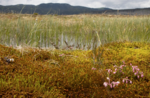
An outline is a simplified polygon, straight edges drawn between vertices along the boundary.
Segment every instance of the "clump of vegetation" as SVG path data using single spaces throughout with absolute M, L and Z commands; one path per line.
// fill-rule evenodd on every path
M 38 13 L 33 13 L 32 17 L 33 16 L 34 17 L 38 16 Z
M 29 48 L 25 51 L 16 49 L 12 47 L 7 47 L 0 44 L 0 53 L 1 57 L 0 62 L 0 97 L 4 98 L 5 97 L 31 97 L 29 98 L 36 97 L 50 97 L 57 98 L 55 97 L 66 98 L 82 98 L 86 97 L 88 98 L 111 97 L 150 97 L 150 65 L 149 63 L 150 53 L 149 49 L 150 45 L 149 43 L 133 42 L 113 42 L 115 43 L 110 43 L 97 48 L 96 47 L 95 53 L 90 50 L 47 50 L 35 48 Z M 9 62 L 4 59 L 5 57 L 10 58 L 14 58 L 14 62 Z M 93 57 L 103 59 L 101 63 L 96 59 L 93 59 Z M 103 49 L 103 53 L 100 55 L 97 53 Z M 98 67 L 97 64 L 102 64 Z

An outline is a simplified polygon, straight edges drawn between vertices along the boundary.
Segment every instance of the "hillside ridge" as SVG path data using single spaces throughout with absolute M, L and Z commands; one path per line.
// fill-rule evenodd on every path
M 42 15 L 47 14 L 52 14 L 65 15 L 82 14 L 103 14 L 103 13 L 107 14 L 111 14 L 115 15 L 119 14 L 124 15 L 146 15 L 150 14 L 150 8 L 144 8 L 128 9 L 116 10 L 104 7 L 100 8 L 90 8 L 82 6 L 73 6 L 69 4 L 65 3 L 43 3 L 36 6 L 37 5 L 23 5 L 25 4 L 10 5 L 6 6 L 0 5 L 0 13 L 15 13 L 30 14 L 37 13 Z

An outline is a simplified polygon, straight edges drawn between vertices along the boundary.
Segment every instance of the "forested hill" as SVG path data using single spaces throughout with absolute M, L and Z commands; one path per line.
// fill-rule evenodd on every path
M 24 5 L 20 4 L 18 5 L 4 6 L 0 6 L 0 12 L 3 13 L 20 13 L 20 12 L 24 14 L 26 13 L 29 14 L 37 13 L 40 14 L 56 14 L 63 15 L 61 14 L 66 15 L 75 14 L 90 13 L 102 13 L 106 11 L 107 10 L 112 10 L 108 8 L 103 8 L 97 9 L 85 7 L 79 6 L 72 6 L 68 4 L 51 3 L 49 3 L 47 4 L 41 4 L 36 6 L 34 5 Z
M 0 13 L 15 13 L 30 14 L 37 13 L 42 15 L 45 14 L 53 14 L 64 15 L 81 14 L 103 14 L 101 13 L 109 14 L 113 14 L 130 15 L 145 15 L 150 14 L 150 8 L 136 9 L 117 10 L 115 10 L 108 8 L 91 8 L 80 6 L 72 6 L 68 4 L 62 3 L 50 3 L 44 4 L 44 3 L 36 6 L 34 5 L 25 5 L 21 4 L 17 5 L 4 6 L 0 5 Z

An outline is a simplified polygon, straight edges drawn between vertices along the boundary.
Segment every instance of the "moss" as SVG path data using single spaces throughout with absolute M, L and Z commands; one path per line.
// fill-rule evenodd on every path
M 102 54 L 101 58 L 104 58 L 104 63 L 110 65 L 114 64 L 118 64 L 122 62 L 123 61 L 124 61 L 128 64 L 132 63 L 138 65 L 143 64 L 141 65 L 146 64 L 146 66 L 149 62 L 150 56 L 150 47 L 149 49 L 150 44 L 145 43 L 141 43 L 133 42 L 134 43 L 128 42 L 117 42 L 115 43 L 111 43 L 107 44 L 102 47 L 100 47 L 100 51 L 104 50 L 103 55 Z M 89 56 L 92 56 L 93 53 L 91 52 L 90 51 Z M 97 54 L 96 55 L 97 57 Z
M 13 48 L 0 45 L 0 53 L 1 57 L 0 62 L 0 83 L 2 84 L 0 88 L 0 97 L 4 97 L 8 96 L 9 97 L 13 95 L 19 97 L 19 96 L 32 97 L 62 97 L 60 98 L 70 97 L 74 98 L 77 97 L 86 97 L 90 98 L 94 95 L 94 98 L 99 98 L 99 96 L 104 97 L 125 97 L 123 96 L 131 97 L 135 97 L 148 96 L 149 92 L 150 85 L 149 78 L 150 80 L 149 53 L 150 53 L 149 48 L 150 44 L 146 43 L 128 42 L 116 42 L 107 44 L 102 47 L 98 47 L 95 54 L 91 51 L 75 50 L 46 50 L 33 48 L 29 48 L 25 51 L 21 51 Z M 144 79 L 138 79 L 134 77 L 128 72 L 129 68 L 126 68 L 126 71 L 124 75 L 120 74 L 122 76 L 111 76 L 111 82 L 120 80 L 126 75 L 133 80 L 133 84 L 124 84 L 122 82 L 119 86 L 112 89 L 106 89 L 103 85 L 104 81 L 107 81 L 106 76 L 107 78 L 107 73 L 106 69 L 111 68 L 114 70 L 113 65 L 121 65 L 123 60 L 127 66 L 131 63 L 138 66 L 140 70 L 144 72 Z M 2 58 L 7 57 L 5 56 L 14 58 L 15 62 L 8 63 Z M 101 63 L 97 63 L 99 62 L 96 58 L 103 59 Z M 95 70 L 91 70 L 92 66 L 98 68 Z M 98 67 L 96 66 L 100 64 L 104 67 Z M 103 52 L 100 56 L 99 54 L 103 49 Z M 96 59 L 94 61 L 93 55 Z

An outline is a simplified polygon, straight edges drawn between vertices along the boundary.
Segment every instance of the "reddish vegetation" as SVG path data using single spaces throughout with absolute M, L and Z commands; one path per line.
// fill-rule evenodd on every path
M 102 57 L 106 57 L 103 61 L 103 70 L 99 70 L 100 63 L 95 59 L 95 66 L 92 60 L 92 52 L 79 50 L 65 50 L 61 51 L 61 50 L 46 51 L 41 49 L 36 49 L 30 48 L 23 52 L 18 52 L 20 51 L 12 48 L 0 45 L 0 53 L 1 57 L 0 62 L 0 98 L 9 98 L 13 97 L 22 98 L 33 98 L 37 97 L 58 98 L 81 98 L 90 98 L 95 97 L 93 98 L 108 97 L 116 98 L 127 97 L 149 97 L 150 82 L 149 79 L 149 67 L 147 66 L 149 55 L 145 55 L 148 57 L 142 61 L 142 60 L 138 62 L 136 58 L 133 64 L 136 64 L 144 73 L 144 77 L 140 79 L 133 77 L 129 74 L 128 78 L 132 79 L 133 84 L 125 84 L 121 82 L 119 85 L 114 88 L 109 88 L 104 87 L 103 83 L 108 80 L 105 78 L 108 77 L 106 69 L 111 68 L 113 69 L 112 65 L 116 64 L 118 67 L 122 58 L 126 60 L 125 63 L 126 67 L 132 60 L 127 59 L 123 56 L 117 57 L 120 53 L 124 53 L 124 48 L 125 46 L 129 48 L 131 46 L 135 47 L 137 45 L 139 49 L 147 49 L 145 48 L 141 48 L 143 44 L 136 44 L 111 43 L 113 44 L 108 44 L 103 47 L 104 51 Z M 110 76 L 111 81 L 119 81 L 123 76 L 128 74 L 126 71 L 125 74 L 121 76 Z M 5 57 L 14 59 L 14 61 L 10 62 L 5 59 Z M 116 55 L 115 49 L 117 52 L 119 48 L 123 50 L 117 54 Z M 96 54 L 94 58 L 98 58 L 98 54 Z M 119 62 L 116 62 L 118 58 Z M 113 51 L 108 51 L 110 49 Z M 141 54 L 143 57 L 145 56 Z M 140 55 L 136 55 L 137 57 Z

